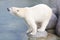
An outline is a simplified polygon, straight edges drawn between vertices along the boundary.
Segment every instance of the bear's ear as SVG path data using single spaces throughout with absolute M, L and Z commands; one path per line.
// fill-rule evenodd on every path
M 19 10 L 16 11 L 19 12 Z

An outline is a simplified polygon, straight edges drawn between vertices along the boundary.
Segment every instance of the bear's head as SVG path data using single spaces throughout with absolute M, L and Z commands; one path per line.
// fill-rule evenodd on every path
M 26 8 L 22 8 L 14 7 L 10 7 L 12 8 L 7 8 L 8 11 L 13 14 L 20 17 L 24 17 L 25 13 L 27 13 L 27 9 Z

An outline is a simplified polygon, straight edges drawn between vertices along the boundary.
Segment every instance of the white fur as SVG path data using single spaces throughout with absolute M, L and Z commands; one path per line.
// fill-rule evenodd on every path
M 48 6 L 44 4 L 41 4 L 31 7 L 20 8 L 14 7 L 9 8 L 10 10 L 10 12 L 14 13 L 16 15 L 25 19 L 28 24 L 32 29 L 32 32 L 30 34 L 34 35 L 38 32 L 37 31 L 41 32 L 45 31 L 46 28 L 52 15 L 52 9 Z M 37 29 L 37 25 L 36 22 L 42 22 L 41 28 L 39 29 Z M 17 11 L 18 9 L 19 11 L 20 12 Z M 28 32 L 31 30 L 27 31 Z

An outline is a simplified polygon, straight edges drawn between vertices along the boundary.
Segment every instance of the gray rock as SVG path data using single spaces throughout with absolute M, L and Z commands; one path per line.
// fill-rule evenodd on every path
M 55 29 L 48 29 L 47 32 L 50 33 L 54 34 L 55 33 Z
M 35 37 L 37 36 L 33 37 L 35 36 L 31 36 L 29 37 L 28 35 L 28 40 L 57 40 L 57 36 L 56 36 L 52 34 L 48 33 L 49 34 L 45 37 Z
M 60 35 L 60 0 L 58 0 L 56 1 L 57 5 L 58 17 L 58 22 L 56 28 L 56 32 L 59 37 Z
M 47 29 L 55 28 L 57 20 L 57 18 L 55 14 L 53 14 L 51 18 L 47 27 Z
M 59 37 L 60 35 L 60 15 L 58 21 L 56 28 L 56 32 Z
M 57 13 L 57 8 L 52 8 L 54 14 L 56 15 Z
M 46 31 L 42 32 L 37 32 L 36 35 L 34 35 L 28 34 L 29 37 L 47 37 L 47 35 L 48 35 Z
M 58 40 L 60 40 L 60 37 L 58 37 Z
M 60 0 L 55 1 L 57 2 L 57 9 L 59 16 L 60 14 Z

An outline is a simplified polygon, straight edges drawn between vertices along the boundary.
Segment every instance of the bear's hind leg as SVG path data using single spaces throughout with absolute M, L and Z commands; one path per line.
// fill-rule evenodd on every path
M 46 31 L 45 30 L 49 22 L 49 20 L 44 20 L 46 21 L 42 22 L 42 24 L 40 28 L 37 30 L 40 32 Z

